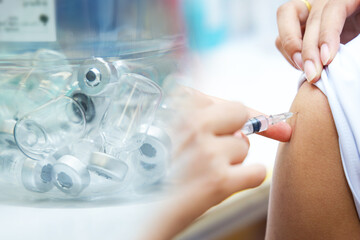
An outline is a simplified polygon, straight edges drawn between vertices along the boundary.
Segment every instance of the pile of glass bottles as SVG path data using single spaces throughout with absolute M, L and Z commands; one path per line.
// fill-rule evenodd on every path
M 8 64 L 0 70 L 0 180 L 2 186 L 11 186 L 11 191 L 26 191 L 49 198 L 95 198 L 115 194 L 128 194 L 137 189 L 145 189 L 159 183 L 166 173 L 171 150 L 171 142 L 165 123 L 168 119 L 164 119 L 158 114 L 167 110 L 162 109 L 164 79 L 177 67 L 165 53 L 137 59 L 112 59 L 94 58 L 69 62 L 63 54 L 53 50 L 41 49 L 35 52 L 23 54 L 19 56 L 13 55 L 13 59 L 28 59 L 24 61 L 17 60 L 15 65 Z

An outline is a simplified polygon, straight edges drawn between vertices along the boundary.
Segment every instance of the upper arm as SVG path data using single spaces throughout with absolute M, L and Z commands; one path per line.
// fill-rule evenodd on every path
M 338 141 L 338 136 L 327 99 L 318 88 L 305 82 L 301 87 L 291 107 L 291 112 L 298 112 L 297 116 L 293 117 L 290 121 L 293 131 L 291 139 L 288 143 L 281 143 L 279 147 L 274 172 L 270 199 L 268 220 L 267 239 L 349 239 L 360 238 L 360 227 L 359 220 L 350 190 L 347 184 L 342 165 Z

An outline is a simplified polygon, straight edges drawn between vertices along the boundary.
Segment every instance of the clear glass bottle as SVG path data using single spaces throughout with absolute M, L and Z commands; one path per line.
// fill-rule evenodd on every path
M 165 176 L 167 168 L 171 154 L 171 140 L 166 131 L 156 126 L 151 126 L 146 133 L 145 138 L 142 144 L 139 149 L 132 152 L 129 159 L 132 169 L 134 173 L 133 184 L 136 187 L 142 187 L 151 185 L 161 180 Z
M 49 102 L 18 120 L 15 126 L 14 133 L 15 139 L 18 146 L 24 154 L 33 159 L 45 159 L 50 156 L 63 147 L 79 140 L 83 136 L 86 125 L 86 119 L 82 108 L 76 101 L 71 98 L 63 96 Z
M 105 141 L 105 145 L 110 145 L 115 150 L 124 151 L 122 150 L 130 151 L 140 147 L 143 139 L 139 139 L 138 134 L 141 133 L 145 133 L 154 120 L 155 114 L 159 106 L 162 99 L 162 91 L 158 85 L 146 77 L 136 74 L 125 74 L 122 78 L 114 87 L 114 93 L 112 101 L 102 120 L 100 127 L 100 131 Z
M 13 148 L 9 148 L 1 151 L 0 156 L 0 181 L 4 184 L 9 184 L 13 185 L 22 186 L 26 189 L 30 191 L 37 192 L 47 192 L 53 188 L 52 179 L 52 162 L 46 160 L 40 161 L 33 160 L 28 158 L 21 153 L 19 149 Z

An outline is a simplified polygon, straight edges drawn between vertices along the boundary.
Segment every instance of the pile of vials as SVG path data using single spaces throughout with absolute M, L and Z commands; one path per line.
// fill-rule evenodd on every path
M 161 74 L 161 69 L 150 68 L 135 62 L 119 61 L 107 61 L 101 58 L 95 58 L 83 61 L 77 65 L 70 65 L 62 54 L 51 50 L 39 50 L 31 56 L 32 61 L 24 72 L 9 68 L 0 71 L 0 83 L 0 181 L 5 184 L 12 184 L 33 192 L 46 193 L 51 197 L 96 197 L 125 192 L 125 189 L 142 189 L 156 184 L 165 176 L 171 152 L 171 142 L 164 123 L 165 119 L 159 119 L 156 114 L 161 108 L 163 93 L 161 87 L 153 80 Z

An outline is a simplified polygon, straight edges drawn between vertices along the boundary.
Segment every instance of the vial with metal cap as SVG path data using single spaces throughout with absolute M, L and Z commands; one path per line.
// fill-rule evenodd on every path
M 52 160 L 46 160 L 38 161 L 27 158 L 17 149 L 7 149 L 9 150 L 2 151 L 0 155 L 0 177 L 1 181 L 9 184 L 22 185 L 26 189 L 30 191 L 37 192 L 46 192 L 52 189 L 53 187 L 51 175 L 52 173 Z
M 85 116 L 86 122 L 86 131 L 85 129 L 86 134 L 94 130 L 98 130 L 101 120 L 103 116 L 107 110 L 110 104 L 111 100 L 109 96 L 102 95 L 100 96 L 89 96 L 79 91 L 75 91 L 69 96 L 77 102 L 82 109 Z M 78 108 L 74 107 L 73 108 L 74 113 L 81 117 L 81 112 L 78 112 Z
M 14 134 L 17 145 L 24 154 L 33 159 L 45 159 L 50 156 L 63 147 L 77 141 L 83 137 L 86 125 L 86 119 L 82 107 L 75 101 L 71 98 L 64 96 L 53 100 L 22 117 L 17 122 L 14 129 Z
M 74 101 L 75 100 L 82 109 L 84 111 L 80 112 L 79 113 L 78 108 L 73 105 L 73 110 L 78 117 L 81 117 L 81 114 L 84 113 L 87 124 L 91 123 L 95 117 L 96 113 L 95 105 L 94 104 L 91 98 L 85 94 L 80 92 L 74 92 L 71 97 Z
M 89 170 L 94 172 L 98 175 L 110 180 L 121 182 L 124 180 L 128 172 L 128 166 L 125 162 L 120 159 L 118 159 L 108 154 L 100 152 L 93 152 L 91 155 L 89 163 L 87 167 Z
M 111 103 L 101 122 L 100 129 L 101 135 L 104 137 L 105 143 L 112 146 L 112 148 L 118 148 L 120 152 L 124 150 L 128 151 L 136 149 L 140 146 L 141 143 L 136 135 L 140 133 L 140 128 L 145 125 L 148 126 L 152 124 L 157 109 L 162 99 L 162 90 L 158 85 L 146 77 L 136 74 L 125 74 L 121 79 L 121 81 L 115 85 L 114 93 L 115 93 Z
M 171 140 L 167 133 L 162 129 L 156 126 L 151 126 L 146 133 L 144 141 L 139 149 L 131 153 L 130 162 L 133 169 L 136 175 L 134 182 L 134 186 L 144 186 L 153 184 L 159 181 L 166 173 L 167 165 L 171 154 Z
M 38 161 L 32 159 L 26 158 L 23 164 L 21 173 L 21 177 L 23 185 L 26 189 L 31 191 L 38 192 L 45 192 L 50 191 L 53 187 L 52 179 L 53 161 L 44 160 Z
M 86 60 L 80 67 L 78 71 L 78 84 L 82 92 L 90 96 L 100 95 L 106 91 L 109 84 L 110 83 L 117 81 L 122 73 L 128 73 L 128 69 L 127 69 L 126 65 L 121 62 L 112 63 L 108 62 L 101 58 L 91 58 L 93 59 Z
M 90 175 L 87 169 L 85 164 L 75 157 L 70 155 L 65 155 L 58 159 L 57 162 L 53 165 L 53 169 L 52 176 L 53 182 L 56 187 L 63 192 L 70 195 L 75 196 L 79 195 L 90 183 Z

